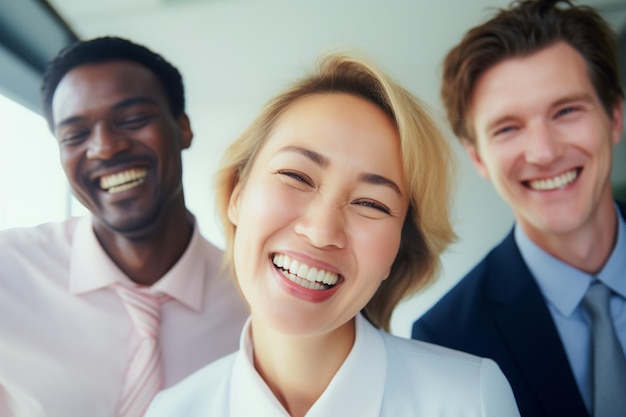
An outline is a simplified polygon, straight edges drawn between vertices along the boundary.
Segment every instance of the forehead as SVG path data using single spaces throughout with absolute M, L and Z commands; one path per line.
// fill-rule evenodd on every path
M 55 120 L 60 120 L 71 115 L 79 115 L 83 112 L 114 105 L 117 101 L 136 96 L 149 98 L 157 102 L 168 104 L 161 84 L 153 73 L 147 68 L 135 62 L 119 60 L 100 63 L 80 65 L 68 71 L 58 84 L 52 99 L 52 111 Z
M 537 108 L 537 105 L 549 105 L 566 96 L 585 93 L 595 95 L 584 58 L 573 48 L 564 42 L 560 42 L 526 56 L 509 58 L 502 61 L 490 68 L 481 75 L 475 85 L 470 104 L 470 114 L 474 125 L 481 122 L 483 118 L 498 115 L 519 107 Z
M 352 173 L 373 172 L 391 178 L 401 186 L 403 185 L 403 164 L 399 134 L 394 123 L 385 112 L 375 104 L 363 98 L 348 93 L 331 93 L 307 96 L 292 104 L 278 119 L 259 153 L 258 160 L 267 161 L 286 148 L 297 147 L 309 150 L 321 155 L 332 165 L 339 169 L 346 169 Z
M 399 140 L 397 130 L 393 122 L 384 111 L 375 104 L 359 96 L 346 93 L 325 93 L 307 96 L 300 99 L 291 104 L 276 120 L 264 147 L 274 147 L 285 141 L 299 143 L 309 146 L 325 146 L 329 152 L 342 152 L 356 146 L 360 147 L 369 146 L 399 148 Z

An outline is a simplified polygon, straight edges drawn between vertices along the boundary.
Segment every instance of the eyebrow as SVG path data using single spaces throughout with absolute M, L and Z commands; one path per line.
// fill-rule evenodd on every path
M 593 98 L 590 93 L 584 92 L 570 95 L 557 100 L 553 103 L 553 107 L 558 107 L 568 103 L 577 102 L 585 102 L 589 103 L 593 102 Z
M 359 180 L 366 183 L 376 185 L 381 185 L 386 186 L 390 188 L 396 192 L 401 198 L 403 195 L 400 189 L 396 183 L 389 179 L 383 176 L 377 174 L 369 173 L 364 173 L 359 176 Z
M 326 168 L 331 162 L 324 156 L 319 153 L 302 147 L 296 146 L 285 146 L 278 151 L 283 152 L 294 152 L 302 155 L 321 167 Z
M 317 165 L 325 169 L 330 163 L 329 159 L 317 152 L 298 146 L 285 146 L 278 151 L 283 152 L 294 152 L 303 155 Z M 403 196 L 399 186 L 395 182 L 388 178 L 378 174 L 370 173 L 363 173 L 359 175 L 359 181 L 365 183 L 375 185 L 382 185 L 390 188 L 394 191 L 401 197 Z
M 112 107 L 113 110 L 118 110 L 130 107 L 137 105 L 146 104 L 155 105 L 157 104 L 155 100 L 151 98 L 142 96 L 137 96 L 133 97 L 126 98 L 114 104 Z M 85 119 L 84 117 L 80 116 L 72 116 L 59 122 L 56 126 L 56 130 L 62 127 L 66 126 L 71 125 Z
M 592 96 L 586 92 L 579 93 L 574 93 L 560 98 L 551 103 L 550 106 L 551 109 L 562 106 L 569 103 L 578 102 L 584 102 L 589 103 L 593 102 Z M 515 116 L 506 114 L 491 121 L 486 124 L 487 131 L 491 130 L 496 126 L 515 119 Z

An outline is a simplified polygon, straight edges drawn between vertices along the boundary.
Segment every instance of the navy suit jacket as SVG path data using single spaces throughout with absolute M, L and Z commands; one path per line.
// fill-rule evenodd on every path
M 555 325 L 544 299 L 535 281 L 522 258 L 512 232 L 434 306 L 412 325 L 412 338 L 427 341 L 496 360 L 512 386 L 522 417 L 589 417 L 576 383 Z M 622 216 L 626 216 L 626 206 L 618 203 Z

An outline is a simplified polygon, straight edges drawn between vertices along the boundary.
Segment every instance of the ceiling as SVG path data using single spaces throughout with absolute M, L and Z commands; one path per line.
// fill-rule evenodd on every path
M 190 114 L 216 106 L 241 109 L 256 108 L 286 83 L 302 74 L 323 49 L 340 46 L 355 47 L 373 58 L 411 90 L 436 105 L 438 98 L 439 66 L 445 53 L 469 27 L 479 23 L 490 14 L 489 6 L 504 7 L 509 1 L 497 0 L 388 0 L 384 1 L 342 0 L 119 0 L 96 1 L 70 0 L 49 0 L 51 4 L 81 38 L 103 35 L 119 35 L 140 42 L 161 53 L 182 70 L 188 91 Z M 589 0 L 585 3 L 598 7 L 618 30 L 626 25 L 626 0 Z

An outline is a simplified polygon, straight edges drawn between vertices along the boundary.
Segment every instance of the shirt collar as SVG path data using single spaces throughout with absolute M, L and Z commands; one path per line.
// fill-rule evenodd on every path
M 74 233 L 74 242 L 71 248 L 69 290 L 70 294 L 82 294 L 104 288 L 118 282 L 126 286 L 136 286 L 117 266 L 106 253 L 98 242 L 92 227 L 92 215 L 81 218 Z M 198 230 L 197 223 L 193 217 L 194 226 L 191 241 L 180 259 L 161 279 L 150 288 L 149 292 L 166 294 L 196 311 L 201 311 L 203 303 L 204 286 L 209 267 L 219 268 L 219 265 L 209 266 L 206 261 L 204 251 L 205 242 Z
M 328 417 L 352 415 L 363 417 L 376 417 L 380 415 L 387 372 L 386 354 L 382 335 L 360 313 L 356 318 L 356 335 L 354 344 L 348 356 L 337 372 L 324 392 L 307 413 L 305 417 Z M 240 345 L 240 350 L 235 362 L 231 382 L 230 408 L 232 417 L 246 417 L 253 415 L 289 416 L 288 414 L 256 371 L 253 362 L 253 348 L 250 333 L 250 318 L 243 329 Z
M 550 255 L 529 239 L 520 226 L 516 225 L 514 232 L 515 241 L 525 262 L 536 281 L 544 297 L 564 316 L 570 316 L 582 300 L 590 284 L 594 280 L 594 276 L 579 270 Z M 607 285 L 622 296 L 626 296 L 626 279 L 622 278 L 623 271 L 626 271 L 626 244 L 626 240 L 624 219 L 619 215 L 620 212 L 616 205 L 618 216 L 617 237 L 616 244 L 610 256 L 602 270 L 596 276 Z
M 618 215 L 616 244 L 607 262 L 601 271 L 599 272 L 598 277 L 602 282 L 624 298 L 626 298 L 626 276 L 624 275 L 626 270 L 626 223 L 620 214 L 620 209 L 616 205 L 617 217 Z

